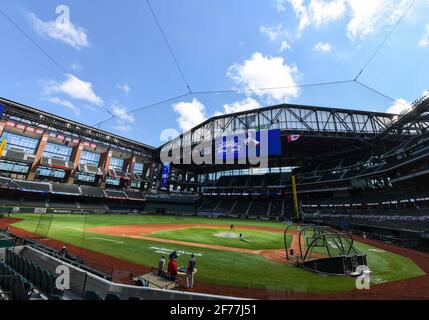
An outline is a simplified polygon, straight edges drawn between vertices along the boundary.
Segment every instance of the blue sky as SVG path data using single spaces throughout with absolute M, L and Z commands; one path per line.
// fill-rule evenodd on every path
M 43 54 L 9 22 L 0 14 L 0 36 L 2 40 L 0 55 L 0 67 L 3 72 L 0 96 L 31 105 L 52 113 L 91 125 L 111 117 L 108 111 L 121 116 L 103 123 L 99 128 L 156 146 L 161 145 L 160 136 L 162 130 L 169 128 L 183 131 L 214 115 L 286 102 L 377 111 L 399 111 L 429 88 L 427 79 L 429 46 L 429 0 L 417 0 L 413 7 L 362 75 L 359 80 L 400 101 L 395 103 L 353 83 L 310 88 L 273 90 L 209 95 L 191 95 L 159 106 L 128 114 L 123 113 L 146 105 L 186 93 L 187 89 L 145 1 L 140 0 L 108 1 L 17 1 L 2 2 L 1 9 L 67 71 L 67 75 Z M 410 0 L 210 0 L 152 0 L 152 5 L 192 91 L 275 87 L 353 79 L 410 3 Z M 55 22 L 63 12 L 55 13 L 59 5 L 67 6 L 70 13 L 70 23 L 66 29 Z

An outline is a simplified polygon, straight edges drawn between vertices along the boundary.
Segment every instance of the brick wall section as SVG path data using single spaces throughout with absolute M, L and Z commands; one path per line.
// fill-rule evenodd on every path
M 69 161 L 73 162 L 73 170 L 71 171 L 67 181 L 68 184 L 73 184 L 75 178 L 78 171 L 79 163 L 80 165 L 80 160 L 84 147 L 84 146 L 82 141 L 74 147 Z
M 36 173 L 36 171 L 40 163 L 43 154 L 47 143 L 48 143 L 48 134 L 44 133 L 40 139 L 39 142 L 37 149 L 36 148 L 35 158 L 30 168 L 28 175 L 27 180 L 34 181 Z

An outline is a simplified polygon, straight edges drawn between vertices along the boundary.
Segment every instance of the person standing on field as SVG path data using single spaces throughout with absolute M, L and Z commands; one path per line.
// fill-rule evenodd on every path
M 193 288 L 194 282 L 194 276 L 196 264 L 196 259 L 194 255 L 193 253 L 188 263 L 187 272 L 187 277 L 186 275 L 187 283 L 187 288 Z
M 168 266 L 168 274 L 171 282 L 172 281 L 176 281 L 177 276 L 178 272 L 178 268 L 176 260 L 176 258 L 172 257 L 170 257 L 170 260 Z
M 164 272 L 165 263 L 165 261 L 166 263 L 165 258 L 163 254 L 160 260 L 159 259 L 158 268 L 158 275 L 161 276 L 162 276 L 165 271 Z

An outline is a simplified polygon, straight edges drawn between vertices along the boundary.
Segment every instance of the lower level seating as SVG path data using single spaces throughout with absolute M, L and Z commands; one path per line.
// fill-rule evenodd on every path
M 214 210 L 217 206 L 219 203 L 219 199 L 206 199 L 200 207 L 199 210 Z
M 142 192 L 132 191 L 127 191 L 125 192 L 129 199 L 136 200 L 143 200 L 145 199 L 143 194 Z
M 271 203 L 270 211 L 269 212 L 269 216 L 281 216 L 283 213 L 283 200 L 272 200 Z
M 0 263 L 0 275 L 5 274 L 10 275 L 7 277 L 0 277 L 0 286 L 6 291 L 10 291 L 12 299 L 19 300 L 28 300 L 31 294 L 35 289 L 39 292 L 43 293 L 46 297 L 53 295 L 62 295 L 62 292 L 57 289 L 55 285 L 56 275 L 36 264 L 32 261 L 10 250 L 6 250 L 5 255 L 5 263 Z
M 269 200 L 254 200 L 256 201 L 252 201 L 248 213 L 248 215 L 257 216 L 266 216 L 269 208 L 270 202 Z
M 230 200 L 223 199 L 220 203 L 217 208 L 218 211 L 222 211 L 226 213 L 228 213 L 232 209 L 236 202 L 236 200 Z
M 237 200 L 237 202 L 233 209 L 232 209 L 231 213 L 237 214 L 244 215 L 247 213 L 247 210 L 249 206 L 250 202 L 249 200 Z
M 81 186 L 82 194 L 86 196 L 97 197 L 105 197 L 105 195 L 102 189 L 98 187 L 86 186 Z
M 21 275 L 8 265 L 4 262 L 0 262 L 0 288 L 7 297 L 8 299 L 15 300 L 30 300 L 31 289 L 33 288 L 33 285 Z

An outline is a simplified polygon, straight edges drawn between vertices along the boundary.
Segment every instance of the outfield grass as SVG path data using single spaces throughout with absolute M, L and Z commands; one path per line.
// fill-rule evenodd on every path
M 163 231 L 150 234 L 150 237 L 174 240 L 191 242 L 239 248 L 254 250 L 271 249 L 279 249 L 284 248 L 284 234 L 264 231 L 244 230 L 238 230 L 230 232 L 229 228 L 189 228 L 170 231 Z M 231 233 L 237 236 L 241 233 L 243 238 L 229 238 L 220 236 L 221 233 Z M 290 239 L 292 235 L 288 235 L 288 239 Z
M 258 255 L 189 246 L 168 244 L 150 241 L 83 232 L 84 228 L 113 225 L 171 223 L 219 224 L 252 225 L 283 228 L 283 224 L 272 222 L 260 222 L 248 220 L 214 219 L 190 217 L 183 218 L 150 216 L 62 215 L 55 215 L 50 226 L 48 237 L 60 241 L 149 267 L 156 265 L 160 255 L 160 249 L 169 252 L 176 250 L 186 252 L 178 258 L 178 266 L 185 266 L 191 252 L 198 254 L 197 259 L 198 274 L 196 280 L 211 284 L 238 286 L 246 288 L 255 288 L 317 294 L 331 293 L 355 289 L 354 280 L 348 277 L 323 276 L 285 264 L 267 260 L 263 257 Z M 409 259 L 389 252 L 383 252 L 371 251 L 375 248 L 357 242 L 357 248 L 368 255 L 368 261 L 373 273 L 373 277 L 378 283 L 416 277 L 425 273 Z M 25 230 L 35 232 L 39 215 L 18 215 L 25 220 L 13 225 Z M 187 241 L 195 236 L 193 228 L 186 237 Z M 268 237 L 267 241 L 277 241 L 278 234 L 271 239 Z M 111 242 L 107 240 L 120 241 Z

